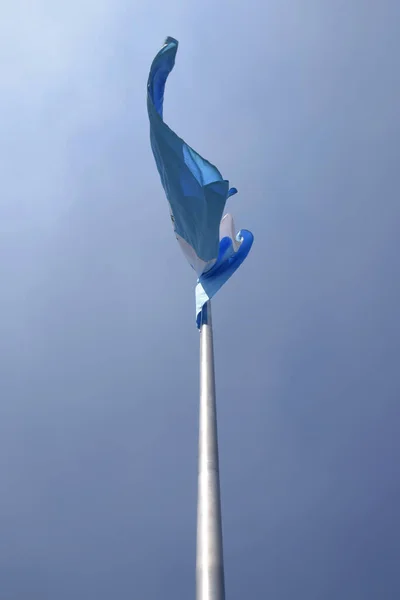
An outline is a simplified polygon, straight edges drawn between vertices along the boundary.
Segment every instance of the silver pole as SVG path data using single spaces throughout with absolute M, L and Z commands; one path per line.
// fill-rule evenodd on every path
M 210 301 L 203 308 L 200 335 L 200 400 L 199 423 L 199 455 L 198 480 L 196 585 L 196 600 L 225 600 L 222 531 L 217 426 L 213 340 Z

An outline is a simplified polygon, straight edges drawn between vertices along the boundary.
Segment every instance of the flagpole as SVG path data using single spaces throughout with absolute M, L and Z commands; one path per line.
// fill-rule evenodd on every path
M 199 430 L 198 487 L 197 526 L 196 588 L 196 600 L 225 600 L 222 531 L 217 427 L 213 338 L 210 300 L 202 308 L 200 335 L 200 395 Z

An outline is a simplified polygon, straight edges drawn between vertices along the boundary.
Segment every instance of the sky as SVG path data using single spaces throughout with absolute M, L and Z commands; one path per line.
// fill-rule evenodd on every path
M 240 193 L 228 201 L 238 227 L 252 230 L 256 240 L 247 261 L 213 300 L 226 587 L 228 600 L 248 598 L 283 600 L 397 600 L 400 596 L 399 368 L 400 350 L 399 222 L 400 44 L 398 33 L 400 6 L 395 0 L 377 2 L 312 0 L 166 2 L 14 0 L 3 7 L 0 28 L 0 279 L 0 600 L 175 599 L 194 598 L 198 401 L 198 332 L 195 326 L 194 277 L 174 238 L 167 205 L 151 153 L 146 108 L 146 81 L 151 61 L 168 34 L 181 41 L 176 64 L 167 85 L 164 117 L 177 133 L 214 164 Z

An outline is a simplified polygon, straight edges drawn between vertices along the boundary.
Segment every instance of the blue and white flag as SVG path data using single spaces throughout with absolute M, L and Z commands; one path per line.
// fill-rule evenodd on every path
M 161 179 L 170 207 L 170 214 L 176 237 L 186 257 L 198 276 L 196 291 L 196 322 L 200 328 L 202 307 L 207 301 L 211 299 L 242 263 L 248 254 L 253 242 L 253 234 L 243 229 L 236 234 L 232 217 L 228 214 L 223 216 L 225 205 L 228 198 L 238 191 L 234 188 L 229 189 L 229 182 L 223 178 L 217 168 L 199 155 L 170 129 L 163 119 L 163 102 L 166 81 L 174 66 L 178 42 L 169 36 L 152 63 L 147 86 L 147 103 L 150 126 L 151 145 Z

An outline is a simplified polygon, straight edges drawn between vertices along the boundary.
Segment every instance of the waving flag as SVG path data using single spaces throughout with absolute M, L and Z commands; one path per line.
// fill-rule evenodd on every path
M 147 104 L 150 123 L 150 132 L 151 144 L 158 170 L 170 207 L 170 214 L 176 237 L 185 255 L 198 277 L 196 288 L 196 322 L 200 328 L 202 306 L 212 298 L 237 269 L 247 256 L 253 243 L 253 236 L 249 231 L 243 230 L 236 234 L 232 217 L 227 214 L 223 217 L 224 210 L 227 199 L 238 191 L 234 188 L 229 188 L 229 182 L 223 178 L 217 168 L 197 153 L 172 131 L 163 120 L 163 102 L 166 81 L 174 66 L 178 43 L 175 39 L 169 37 L 153 61 L 149 76 L 147 90 Z

